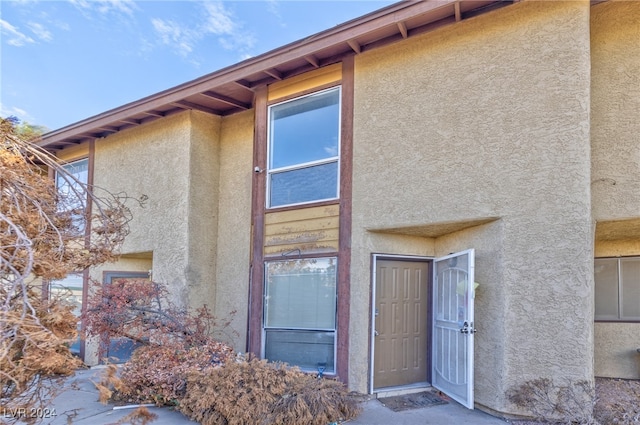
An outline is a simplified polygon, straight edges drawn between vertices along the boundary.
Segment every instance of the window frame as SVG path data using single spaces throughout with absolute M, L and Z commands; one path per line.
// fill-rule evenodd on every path
M 340 199 L 340 183 L 342 139 L 342 84 L 337 85 L 308 93 L 268 105 L 267 110 L 267 142 L 266 165 L 266 188 L 265 205 L 267 210 L 299 206 L 303 206 L 331 201 L 335 201 Z M 273 149 L 272 120 L 274 108 L 286 104 L 299 101 L 303 99 L 328 93 L 336 90 L 338 94 L 337 140 L 337 155 L 317 160 L 298 163 L 291 165 L 271 168 Z M 274 205 L 272 203 L 272 176 L 276 174 L 307 169 L 317 166 L 323 165 L 336 163 L 336 180 L 335 197 L 321 198 L 308 201 L 296 202 Z
M 73 185 L 79 183 L 84 185 L 88 188 L 90 184 L 91 176 L 91 161 L 89 157 L 82 157 L 61 163 L 60 165 L 70 177 L 61 177 L 57 170 L 54 174 L 54 181 L 56 193 L 60 193 L 61 189 L 65 188 L 64 196 L 70 196 L 79 203 L 83 202 L 85 207 L 89 209 L 88 192 L 86 199 L 80 200 L 79 194 Z M 87 218 L 87 211 L 84 211 L 84 214 L 73 214 L 73 219 L 76 224 L 76 228 L 80 231 L 86 233 L 89 225 Z M 86 162 L 86 172 L 86 179 L 79 178 L 78 173 L 71 170 L 81 162 Z M 72 210 L 79 205 L 67 205 Z M 67 211 L 69 210 L 61 207 L 60 211 Z
M 333 332 L 333 370 L 324 370 L 314 369 L 298 365 L 292 365 L 298 367 L 305 372 L 319 373 L 329 376 L 336 376 L 338 371 L 338 306 L 339 302 L 338 297 L 338 266 L 339 258 L 336 254 L 327 256 L 305 256 L 293 258 L 272 258 L 264 260 L 264 269 L 263 302 L 261 324 L 261 347 L 260 358 L 266 358 L 267 346 L 267 331 L 281 332 L 285 332 L 289 331 L 293 332 L 326 333 Z M 333 260 L 335 265 L 334 302 L 334 326 L 332 329 L 326 328 L 315 328 L 296 326 L 267 326 L 268 303 L 265 301 L 269 294 L 268 285 L 269 281 L 268 276 L 268 267 L 270 263 L 299 261 L 302 260 Z
M 640 261 L 640 256 L 618 256 L 616 257 L 596 257 L 594 260 L 594 270 L 595 268 L 595 260 L 615 260 L 616 262 L 617 292 L 616 303 L 617 317 L 613 317 L 610 315 L 597 315 L 596 308 L 597 303 L 595 299 L 596 293 L 596 287 L 597 283 L 595 277 L 595 269 L 594 272 L 594 321 L 597 322 L 632 323 L 640 323 L 640 315 L 636 316 L 624 316 L 624 285 L 622 269 L 623 268 L 622 261 L 630 259 Z M 640 291 L 640 278 L 639 276 L 637 284 Z

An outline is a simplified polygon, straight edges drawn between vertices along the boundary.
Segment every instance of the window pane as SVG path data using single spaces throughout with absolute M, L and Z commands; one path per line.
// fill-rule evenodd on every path
M 335 340 L 335 332 L 299 331 L 277 330 L 267 330 L 265 334 L 265 358 L 271 361 L 279 361 L 294 365 L 306 370 L 317 371 L 319 367 L 324 368 L 324 372 L 332 374 L 335 370 L 334 350 Z
M 595 318 L 598 320 L 613 320 L 618 319 L 618 266 L 617 259 L 614 258 L 610 259 L 595 259 L 594 267 L 595 285 Z
M 338 182 L 338 161 L 329 163 L 300 169 L 271 174 L 270 187 L 270 207 L 321 200 L 337 198 Z
M 267 266 L 265 309 L 265 327 L 317 329 L 335 329 L 336 301 L 336 258 L 323 258 L 286 261 L 269 262 Z
M 271 107 L 270 137 L 271 141 L 269 167 L 270 169 L 290 166 L 339 156 L 339 101 L 340 91 L 336 89 L 327 92 L 323 92 Z
M 49 294 L 51 298 L 56 298 L 61 297 L 74 307 L 73 313 L 77 318 L 82 314 L 83 274 L 72 273 L 74 274 L 69 274 L 63 279 L 51 281 L 49 287 Z M 80 354 L 81 338 L 81 324 L 79 319 L 77 325 L 78 336 L 74 342 L 70 344 L 70 351 L 75 354 Z
M 625 258 L 621 260 L 621 280 L 622 302 L 622 306 L 620 314 L 620 319 L 631 319 L 635 320 L 640 319 L 640 258 Z

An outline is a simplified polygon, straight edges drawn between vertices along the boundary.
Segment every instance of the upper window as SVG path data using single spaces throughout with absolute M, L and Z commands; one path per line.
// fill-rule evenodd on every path
M 276 207 L 334 199 L 338 199 L 340 136 L 340 88 L 337 87 L 274 105 L 269 108 L 269 142 L 267 176 L 268 186 L 267 207 Z
M 595 281 L 595 319 L 606 321 L 640 321 L 640 257 L 626 257 L 624 258 L 601 258 L 595 259 L 594 269 Z
M 59 207 L 61 211 L 67 211 L 71 212 L 74 225 L 79 231 L 84 231 L 85 224 L 84 209 L 87 200 L 82 198 L 86 195 L 86 190 L 80 186 L 88 183 L 88 159 L 83 159 L 69 163 L 66 163 L 63 167 L 68 175 L 64 175 L 59 173 L 56 176 L 56 187 L 60 197 L 59 202 Z

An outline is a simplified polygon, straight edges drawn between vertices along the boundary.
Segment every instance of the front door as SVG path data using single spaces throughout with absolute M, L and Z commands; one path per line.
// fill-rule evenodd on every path
M 473 388 L 474 334 L 474 249 L 469 250 L 439 258 L 434 261 L 434 281 L 433 300 L 434 298 L 432 384 L 455 400 L 473 410 L 474 402 Z
M 429 382 L 429 352 L 430 336 L 429 315 L 431 304 L 428 287 L 430 263 L 426 261 L 391 259 L 376 259 L 375 264 L 374 326 L 373 345 L 373 389 L 377 389 L 412 385 Z

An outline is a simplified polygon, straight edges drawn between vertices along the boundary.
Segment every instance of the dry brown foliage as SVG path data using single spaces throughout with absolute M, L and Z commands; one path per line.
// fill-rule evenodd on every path
M 509 401 L 529 412 L 534 420 L 545 423 L 594 425 L 598 423 L 593 417 L 593 413 L 595 401 L 595 388 L 593 384 L 587 381 L 570 382 L 565 385 L 559 384 L 548 378 L 541 378 L 528 381 L 519 386 L 512 388 L 507 394 Z
M 97 189 L 88 187 L 67 172 L 52 155 L 18 136 L 11 120 L 0 119 L 0 404 L 6 410 L 42 408 L 53 388 L 48 379 L 57 374 L 71 374 L 79 362 L 67 349 L 67 344 L 76 338 L 77 319 L 63 298 L 47 298 L 44 282 L 62 277 L 71 272 L 82 270 L 92 265 L 114 260 L 128 230 L 129 212 L 122 202 L 123 198 L 106 193 L 101 197 L 96 195 Z M 59 193 L 53 180 L 48 177 L 48 169 L 54 170 L 72 188 L 64 194 Z M 6 421 L 37 422 L 37 418 L 10 418 Z
M 210 341 L 202 345 L 186 348 L 181 344 L 153 345 L 144 346 L 135 350 L 130 360 L 123 365 L 120 375 L 121 383 L 116 395 L 117 400 L 142 403 L 151 402 L 160 405 L 177 405 L 185 395 L 188 374 L 205 369 L 219 367 L 235 355 L 231 347 L 221 342 Z
M 215 318 L 205 305 L 193 312 L 174 306 L 165 287 L 155 282 L 142 279 L 119 279 L 107 285 L 97 285 L 97 289 L 88 302 L 88 307 L 83 317 L 93 335 L 132 339 L 142 344 L 122 367 L 119 375 L 115 376 L 114 369 L 108 368 L 101 384 L 98 389 L 104 397 L 130 402 L 146 403 L 151 402 L 161 405 L 176 405 L 184 395 L 188 373 L 222 365 L 235 355 L 231 347 L 212 338 L 218 332 L 225 332 L 231 320 L 222 321 Z
M 265 360 L 252 359 L 226 363 L 223 367 L 207 369 L 190 375 L 188 381 L 186 395 L 180 402 L 178 409 L 190 418 L 204 425 L 241 425 L 248 424 L 257 425 L 278 424 L 323 425 L 356 417 L 361 411 L 359 399 L 356 395 L 349 393 L 343 384 L 337 381 L 316 378 L 299 370 L 280 363 L 270 363 Z
M 142 425 L 147 425 L 159 417 L 154 413 L 150 412 L 145 406 L 141 406 L 117 422 L 117 424 Z

